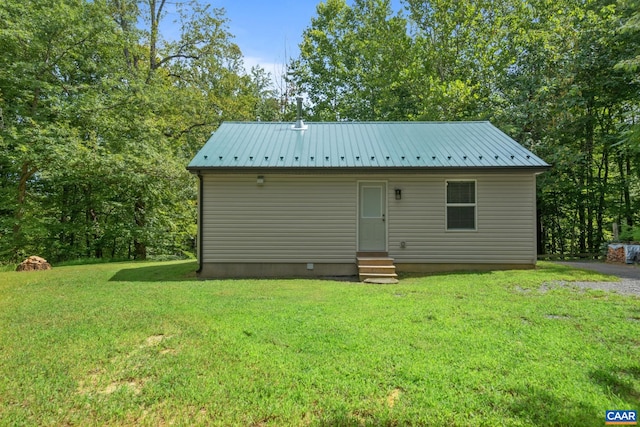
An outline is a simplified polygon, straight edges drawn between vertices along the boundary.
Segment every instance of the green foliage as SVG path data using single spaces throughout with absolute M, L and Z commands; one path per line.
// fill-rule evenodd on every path
M 196 181 L 184 167 L 210 134 L 224 120 L 253 119 L 266 94 L 262 75 L 261 90 L 256 90 L 256 81 L 242 69 L 241 53 L 231 39 L 222 10 L 209 8 L 193 1 L 175 5 L 181 31 L 177 40 L 164 40 L 157 28 L 165 15 L 165 2 L 149 2 L 144 6 L 130 0 L 114 1 L 60 0 L 50 3 L 6 0 L 0 9 L 0 162 L 0 260 L 18 260 L 36 253 L 54 262 L 78 258 L 144 258 L 148 255 L 179 255 L 191 249 L 196 230 L 195 217 Z M 262 106 L 261 114 L 269 115 L 269 106 Z
M 630 229 L 640 221 L 640 80 L 637 66 L 640 49 L 638 0 L 563 0 L 491 1 L 403 0 L 403 11 L 392 11 L 390 0 L 329 0 L 318 4 L 317 13 L 304 33 L 299 56 L 289 64 L 288 87 L 281 95 L 271 87 L 269 75 L 259 68 L 244 73 L 241 52 L 231 40 L 224 11 L 192 1 L 180 2 L 117 0 L 58 0 L 48 3 L 5 0 L 0 9 L 0 250 L 0 260 L 16 261 L 34 252 L 56 261 L 78 258 L 169 256 L 191 250 L 195 229 L 195 181 L 183 167 L 222 120 L 291 120 L 295 115 L 288 101 L 293 89 L 306 93 L 309 120 L 490 120 L 554 166 L 538 178 L 540 251 L 556 253 L 595 253 L 606 240 L 613 221 Z M 169 14 L 179 22 L 180 33 L 175 40 L 164 39 L 160 24 Z
M 12 272 L 16 271 L 18 264 L 13 263 L 9 263 L 7 264 L 0 264 L 0 272 Z
M 164 425 L 523 425 L 602 426 L 604 408 L 635 408 L 640 387 L 637 360 L 637 340 L 640 333 L 639 302 L 635 297 L 551 285 L 563 281 L 612 279 L 593 273 L 545 263 L 536 270 L 454 274 L 405 278 L 398 285 L 374 286 L 325 280 L 223 280 L 204 283 L 193 278 L 194 262 L 128 263 L 60 267 L 44 272 L 0 274 L 0 425 Z
M 290 78 L 293 84 L 309 94 L 311 117 L 321 120 L 489 120 L 554 166 L 538 178 L 539 251 L 555 253 L 597 253 L 613 221 L 631 227 L 640 220 L 640 131 L 640 80 L 635 66 L 640 49 L 637 0 L 614 1 L 606 0 L 559 0 L 495 1 L 403 0 L 404 12 L 393 13 L 387 0 L 356 1 L 332 0 L 319 4 L 316 15 L 303 35 L 300 57 L 292 62 Z
M 627 16 L 623 23 L 621 30 L 624 34 L 633 37 L 637 37 L 640 33 L 640 1 L 636 0 L 625 0 L 621 2 L 621 7 L 627 11 Z M 636 43 L 632 43 L 627 48 L 628 53 L 625 58 L 620 61 L 616 66 L 627 70 L 640 72 L 640 48 Z
M 620 230 L 619 235 L 619 242 L 640 242 L 640 226 L 634 226 L 632 227 L 624 227 Z
M 411 108 L 414 98 L 405 85 L 397 80 L 409 77 L 407 66 L 413 60 L 409 57 L 411 40 L 407 34 L 407 22 L 403 17 L 391 15 L 390 0 L 356 0 L 351 7 L 343 0 L 331 0 L 317 4 L 318 16 L 312 19 L 311 27 L 304 31 L 300 59 L 291 64 L 290 75 L 295 86 L 307 93 L 313 106 L 311 120 L 400 120 L 406 117 L 406 111 Z

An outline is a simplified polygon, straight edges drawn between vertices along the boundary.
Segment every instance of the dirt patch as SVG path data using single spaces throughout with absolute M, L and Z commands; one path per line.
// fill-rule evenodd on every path
M 148 381 L 145 379 L 137 379 L 126 381 L 116 381 L 110 382 L 107 386 L 103 388 L 100 386 L 101 374 L 100 372 L 93 372 L 95 373 L 90 373 L 87 379 L 79 381 L 77 391 L 80 394 L 91 394 L 93 393 L 105 395 L 109 395 L 124 387 L 128 389 L 137 395 L 141 393 L 144 383 Z
M 389 394 L 386 399 L 387 406 L 390 408 L 394 407 L 398 401 L 402 393 L 401 389 L 398 388 L 394 388 Z
M 615 292 L 624 295 L 630 295 L 640 297 L 640 280 L 622 278 L 617 282 L 578 282 L 558 281 L 543 283 L 539 290 L 542 294 L 551 289 L 560 287 L 577 288 L 584 290 L 588 289 Z
M 82 394 L 88 394 L 94 392 L 96 389 L 99 381 L 100 371 L 93 371 L 89 373 L 89 374 L 86 380 L 80 380 L 78 383 L 77 393 Z
M 600 290 L 614 292 L 624 295 L 630 295 L 640 297 L 640 265 L 634 264 L 615 264 L 596 261 L 583 261 L 579 262 L 556 262 L 556 264 L 569 266 L 575 268 L 596 271 L 601 273 L 618 277 L 620 281 L 598 282 L 569 282 L 561 281 L 543 284 L 543 286 L 561 286 Z
M 150 347 L 159 345 L 163 340 L 170 338 L 170 336 L 166 336 L 162 334 L 158 334 L 160 335 L 153 335 L 146 338 L 145 342 L 142 347 Z
M 144 381 L 140 380 L 135 381 L 119 381 L 110 383 L 106 388 L 98 392 L 99 394 L 103 394 L 107 395 L 112 394 L 119 389 L 124 387 L 127 388 L 137 395 L 141 393 Z

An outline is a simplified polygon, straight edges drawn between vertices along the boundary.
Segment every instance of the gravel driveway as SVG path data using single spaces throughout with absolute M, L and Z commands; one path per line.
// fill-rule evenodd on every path
M 640 296 L 640 266 L 624 264 L 610 264 L 602 262 L 592 261 L 583 261 L 581 262 L 557 262 L 557 264 L 565 265 L 577 268 L 591 270 L 610 275 L 616 276 L 620 278 L 620 282 L 570 282 L 571 285 L 586 288 L 598 289 L 608 291 L 615 291 L 621 294 Z

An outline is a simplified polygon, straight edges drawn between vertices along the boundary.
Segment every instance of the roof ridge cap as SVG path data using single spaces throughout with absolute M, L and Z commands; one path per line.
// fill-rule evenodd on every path
M 369 124 L 373 125 L 378 124 L 402 124 L 406 125 L 411 124 L 462 124 L 485 123 L 493 124 L 488 120 L 468 120 L 470 121 L 461 120 L 459 121 L 306 121 L 306 123 L 319 124 Z M 248 124 L 271 125 L 290 125 L 296 121 L 246 121 L 232 120 L 230 121 L 224 121 L 219 125 L 226 124 Z

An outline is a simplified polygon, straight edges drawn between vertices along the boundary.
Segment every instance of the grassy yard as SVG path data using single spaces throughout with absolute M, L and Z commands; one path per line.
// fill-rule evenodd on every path
M 640 409 L 640 298 L 542 284 L 562 280 L 603 280 L 603 276 L 543 262 L 538 270 L 456 274 L 404 278 L 398 285 L 377 285 L 321 280 L 234 280 L 201 282 L 194 279 L 194 262 L 124 263 L 60 267 L 37 273 L 0 272 L 0 425 L 304 425 L 603 426 L 606 409 Z

